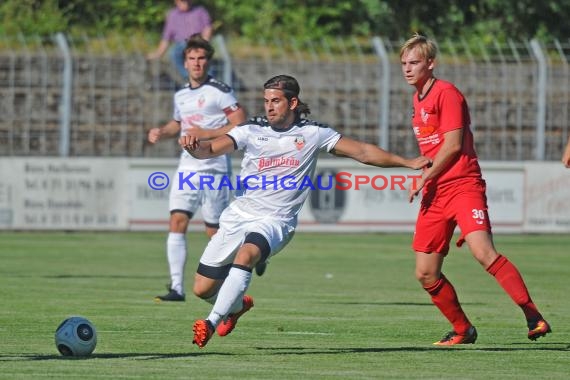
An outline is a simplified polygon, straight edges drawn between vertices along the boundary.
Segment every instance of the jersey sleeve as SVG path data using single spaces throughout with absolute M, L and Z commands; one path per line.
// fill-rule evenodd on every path
M 333 149 L 341 137 L 341 134 L 333 129 L 327 127 L 323 127 L 319 129 L 319 149 L 325 149 L 328 153 Z
M 469 126 L 469 117 L 467 113 L 467 109 L 464 98 L 458 90 L 454 89 L 447 89 L 441 93 L 438 107 L 440 111 L 440 118 L 439 122 L 440 126 L 439 130 L 443 133 Z
M 222 92 L 222 94 L 219 99 L 219 106 L 221 110 L 223 110 L 226 115 L 226 116 L 234 112 L 240 108 L 237 100 L 235 96 L 233 91 L 229 91 L 231 92 L 225 93 Z
M 238 125 L 230 130 L 227 134 L 229 136 L 233 139 L 236 146 L 236 150 L 243 150 L 247 144 L 248 140 L 248 137 L 252 135 L 252 134 L 248 125 Z

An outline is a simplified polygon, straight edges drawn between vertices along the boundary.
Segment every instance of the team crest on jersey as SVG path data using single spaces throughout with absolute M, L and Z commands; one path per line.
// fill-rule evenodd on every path
M 304 149 L 303 148 L 305 144 L 305 138 L 302 136 L 296 136 L 294 142 L 295 145 L 298 150 Z
M 198 108 L 202 108 L 203 107 L 206 100 L 204 96 L 205 95 L 201 95 L 197 102 Z
M 421 108 L 420 112 L 421 120 L 425 123 L 427 123 L 429 117 L 429 113 L 423 108 Z

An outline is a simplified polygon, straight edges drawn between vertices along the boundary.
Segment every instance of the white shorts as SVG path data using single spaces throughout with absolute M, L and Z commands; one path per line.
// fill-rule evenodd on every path
M 195 214 L 199 207 L 201 207 L 202 216 L 206 224 L 218 224 L 221 213 L 228 206 L 231 195 L 231 189 L 227 186 L 220 186 L 220 182 L 227 174 L 199 172 L 191 177 L 187 177 L 194 171 L 186 170 L 182 170 L 179 168 L 172 178 L 169 203 L 169 211 L 180 210 Z M 184 173 L 182 177 L 183 181 L 180 188 L 180 177 L 179 173 Z M 188 178 L 188 183 L 184 182 L 184 178 Z
M 237 253 L 244 241 L 248 233 L 259 233 L 266 239 L 270 247 L 269 257 L 273 256 L 283 249 L 293 237 L 297 222 L 297 218 L 287 219 L 277 218 L 269 215 L 261 216 L 256 216 L 249 214 L 231 205 L 225 209 L 220 218 L 220 228 L 216 234 L 212 237 L 200 259 L 201 264 L 212 267 L 222 267 L 232 264 Z

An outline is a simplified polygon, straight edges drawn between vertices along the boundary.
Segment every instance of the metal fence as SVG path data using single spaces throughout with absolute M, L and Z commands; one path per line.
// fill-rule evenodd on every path
M 92 38 L 72 39 L 60 35 L 47 37 L 0 39 L 0 156 L 95 156 L 174 157 L 179 153 L 174 141 L 150 146 L 146 141 L 146 130 L 166 122 L 172 117 L 172 96 L 181 83 L 168 61 L 150 62 L 145 59 L 146 47 L 139 47 L 127 38 L 120 41 L 123 47 L 106 48 L 105 41 Z M 401 76 L 398 52 L 400 43 L 376 37 L 370 40 L 340 39 L 301 43 L 297 41 L 261 41 L 257 45 L 233 46 L 231 41 L 218 35 L 214 41 L 217 53 L 213 71 L 215 76 L 232 84 L 240 102 L 251 115 L 263 114 L 262 85 L 270 76 L 286 73 L 298 78 L 302 86 L 301 97 L 312 109 L 311 117 L 329 124 L 346 135 L 377 144 L 401 154 L 414 155 L 418 151 L 410 126 L 412 89 Z M 546 44 L 533 41 L 482 44 L 476 49 L 462 41 L 438 41 L 441 51 L 435 76 L 452 81 L 467 96 L 479 157 L 485 160 L 558 160 L 570 132 L 569 102 L 570 98 L 570 42 L 555 41 Z

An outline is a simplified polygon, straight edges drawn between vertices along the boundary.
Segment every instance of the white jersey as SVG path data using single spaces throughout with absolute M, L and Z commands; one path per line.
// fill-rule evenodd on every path
M 227 115 L 237 110 L 239 106 L 235 96 L 231 88 L 225 84 L 209 76 L 207 82 L 196 88 L 192 88 L 188 85 L 174 94 L 174 110 L 173 119 L 181 123 L 181 137 L 193 124 L 205 129 L 216 129 L 228 123 Z M 229 156 L 226 155 L 214 158 L 201 160 L 194 158 L 183 150 L 180 158 L 179 169 L 189 169 L 198 172 L 209 172 L 224 173 L 229 172 Z
M 308 181 L 313 181 L 318 155 L 321 149 L 331 151 L 341 137 L 339 133 L 325 125 L 306 119 L 299 119 L 289 128 L 285 130 L 272 129 L 266 118 L 255 118 L 233 129 L 228 134 L 234 141 L 236 149 L 244 150 L 244 156 L 240 175 L 238 181 L 243 183 L 237 190 L 244 192 L 232 202 L 231 208 L 237 208 L 243 212 L 255 215 L 270 215 L 286 218 L 293 218 L 298 214 L 311 189 Z

